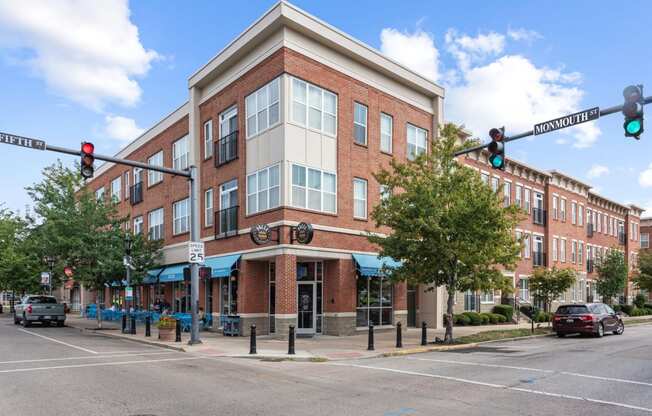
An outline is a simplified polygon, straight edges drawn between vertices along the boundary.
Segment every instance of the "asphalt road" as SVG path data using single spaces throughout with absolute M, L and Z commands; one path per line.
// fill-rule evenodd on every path
M 6 315 L 0 315 L 0 415 L 27 415 L 374 415 L 391 416 L 416 415 L 652 415 L 652 325 L 628 327 L 623 336 L 606 336 L 602 338 L 541 338 L 512 342 L 486 344 L 482 348 L 386 358 L 319 363 L 277 362 L 227 358 L 177 352 L 119 339 L 85 333 L 72 328 L 15 327 Z

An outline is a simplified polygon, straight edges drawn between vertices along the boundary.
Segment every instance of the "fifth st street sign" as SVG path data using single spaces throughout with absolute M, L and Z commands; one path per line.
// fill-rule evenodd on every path
M 564 128 L 570 127 L 579 124 L 600 118 L 600 111 L 598 106 L 593 108 L 576 113 L 534 125 L 533 131 L 535 136 L 536 135 L 547 133 Z
M 40 150 L 45 150 L 46 146 L 45 141 L 19 136 L 9 134 L 0 132 L 0 143 L 8 144 Z

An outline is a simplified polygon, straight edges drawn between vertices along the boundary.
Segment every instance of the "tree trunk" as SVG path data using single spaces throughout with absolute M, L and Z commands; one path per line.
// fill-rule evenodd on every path
M 446 329 L 444 341 L 446 343 L 453 343 L 453 309 L 454 303 L 455 291 L 452 285 L 447 286 L 448 299 L 447 300 L 447 309 L 445 317 L 445 323 Z

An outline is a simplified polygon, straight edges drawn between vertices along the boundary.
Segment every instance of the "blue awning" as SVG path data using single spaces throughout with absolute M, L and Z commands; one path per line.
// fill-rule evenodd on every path
M 361 276 L 370 277 L 379 277 L 384 275 L 383 270 L 382 272 L 383 267 L 388 268 L 396 268 L 401 266 L 401 262 L 388 257 L 379 257 L 375 255 L 361 254 L 351 254 L 356 264 L 356 268 Z
M 166 266 L 163 271 L 160 275 L 159 279 L 160 283 L 172 282 L 179 281 L 184 281 L 184 274 L 183 269 L 189 265 L 187 264 L 180 264 L 178 265 Z
M 220 278 L 229 277 L 241 255 L 239 254 L 235 254 L 233 255 L 229 255 L 217 257 L 206 258 L 205 263 L 205 267 L 212 267 L 212 278 Z
M 157 268 L 155 269 L 149 270 L 147 274 L 143 279 L 143 284 L 155 284 L 159 275 L 160 274 L 161 274 L 164 269 L 165 268 Z
M 126 287 L 127 285 L 127 281 L 125 280 L 121 280 L 123 281 L 115 281 L 111 282 L 110 286 L 113 287 Z

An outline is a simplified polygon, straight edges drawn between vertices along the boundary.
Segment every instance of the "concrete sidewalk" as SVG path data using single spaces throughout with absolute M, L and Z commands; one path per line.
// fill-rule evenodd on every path
M 96 331 L 96 321 L 82 318 L 69 316 L 66 322 L 68 326 L 97 333 L 182 351 L 218 356 L 266 359 L 291 359 L 308 361 L 357 359 L 375 357 L 390 354 L 400 354 L 421 352 L 425 351 L 469 347 L 469 344 L 445 346 L 432 343 L 436 336 L 443 339 L 445 330 L 428 329 L 427 333 L 429 345 L 421 346 L 421 328 L 410 328 L 403 333 L 403 348 L 396 348 L 396 330 L 374 333 L 375 351 L 367 351 L 368 341 L 368 333 L 365 331 L 352 336 L 337 336 L 319 335 L 312 338 L 297 338 L 295 344 L 296 355 L 288 355 L 288 338 L 280 339 L 266 335 L 257 337 L 257 355 L 249 355 L 249 337 L 229 337 L 209 331 L 201 331 L 200 336 L 202 343 L 197 345 L 188 345 L 189 333 L 182 333 L 182 342 L 162 342 L 157 339 L 158 329 L 152 325 L 151 337 L 144 337 L 144 325 L 137 326 L 137 335 L 127 335 L 120 332 L 120 322 L 110 321 L 103 321 L 103 330 Z M 511 324 L 454 327 L 455 338 L 493 330 L 507 330 L 530 327 L 530 323 L 522 323 L 519 325 Z

